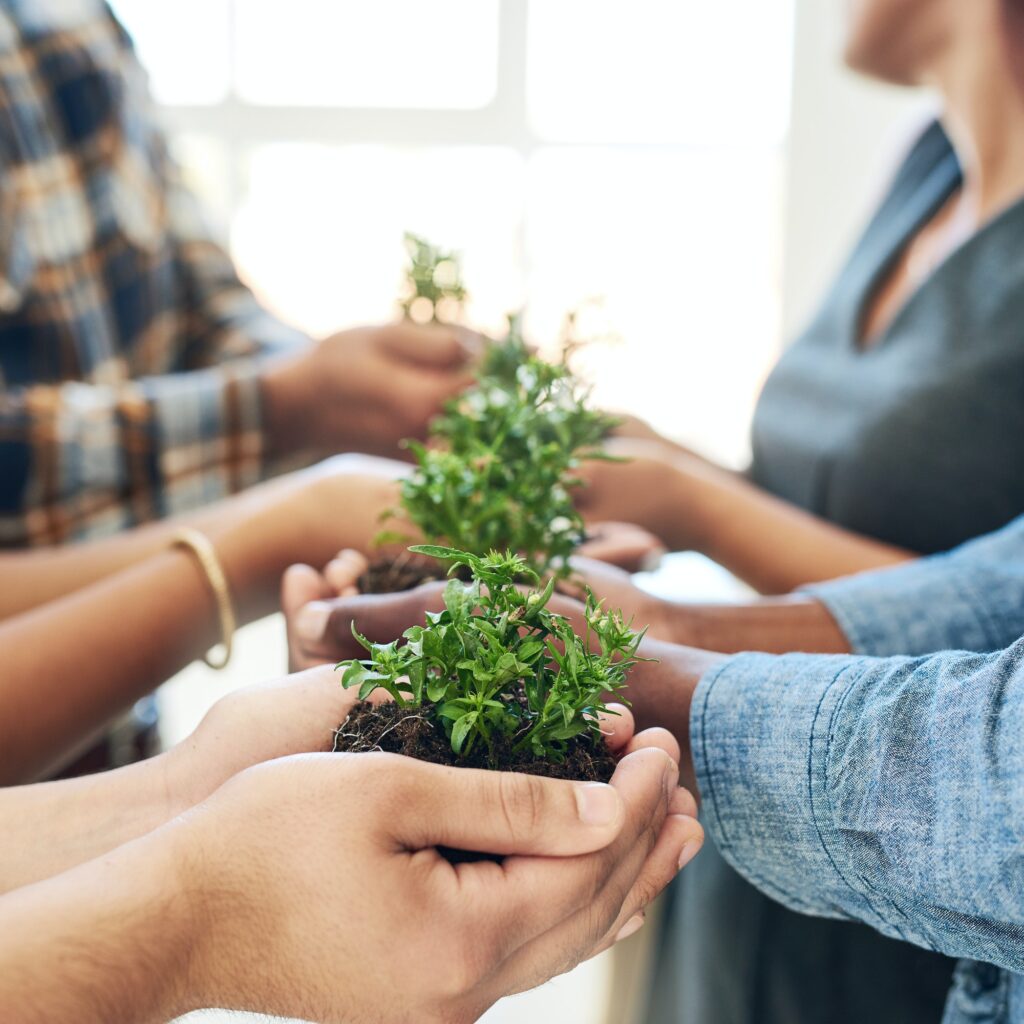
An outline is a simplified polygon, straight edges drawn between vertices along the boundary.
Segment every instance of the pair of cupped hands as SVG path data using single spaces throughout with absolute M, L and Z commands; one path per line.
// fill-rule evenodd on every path
M 282 582 L 293 674 L 278 681 L 237 691 L 215 705 L 192 737 L 164 756 L 168 790 L 182 794 L 189 828 L 202 832 L 207 861 L 221 864 L 218 891 L 250 890 L 250 916 L 223 914 L 211 924 L 213 948 L 232 951 L 236 974 L 221 954 L 210 998 L 223 1005 L 322 1019 L 474 1021 L 501 996 L 537 986 L 638 930 L 648 904 L 698 851 L 703 840 L 694 797 L 679 784 L 680 746 L 670 733 L 658 728 L 637 732 L 631 711 L 618 704 L 603 720 L 603 730 L 619 764 L 610 784 L 580 783 L 510 773 L 448 768 L 390 754 L 329 754 L 333 729 L 345 719 L 357 697 L 343 688 L 331 662 L 354 655 L 349 627 L 354 616 L 372 639 L 392 639 L 440 600 L 437 585 L 394 596 L 359 595 L 356 583 L 366 564 L 361 555 L 346 550 L 322 570 L 293 565 Z M 486 851 L 504 859 L 451 864 L 438 847 Z M 253 963 L 272 952 L 275 970 L 257 978 L 245 966 L 248 950 Z M 574 612 L 572 599 L 557 596 L 558 612 Z

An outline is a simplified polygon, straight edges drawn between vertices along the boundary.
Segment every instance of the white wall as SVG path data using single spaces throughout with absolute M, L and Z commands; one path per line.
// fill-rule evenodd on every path
M 783 300 L 783 337 L 789 341 L 804 324 L 834 274 L 848 246 L 854 241 L 864 218 L 917 125 L 931 109 L 931 100 L 915 92 L 876 85 L 844 70 L 840 60 L 844 3 L 840 0 L 797 0 L 793 103 L 788 165 Z

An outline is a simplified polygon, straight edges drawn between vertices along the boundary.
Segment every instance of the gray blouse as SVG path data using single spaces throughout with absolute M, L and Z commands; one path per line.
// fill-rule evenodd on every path
M 875 344 L 863 350 L 858 342 L 865 305 L 907 243 L 961 184 L 961 170 L 947 135 L 937 122 L 920 138 L 816 318 L 781 359 L 765 385 L 754 419 L 752 479 L 766 490 L 846 528 L 919 552 L 936 552 L 1000 527 L 1024 510 L 1024 475 L 1021 456 L 1024 439 L 1024 199 L 1004 211 L 944 261 L 910 298 Z

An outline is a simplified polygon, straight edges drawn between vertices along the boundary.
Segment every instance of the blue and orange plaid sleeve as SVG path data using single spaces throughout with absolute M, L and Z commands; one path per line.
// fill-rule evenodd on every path
M 152 108 L 145 77 L 126 34 L 101 0 L 71 0 L 58 6 L 0 2 L 0 546 L 40 545 L 99 536 L 213 501 L 248 486 L 267 473 L 260 395 L 260 367 L 273 353 L 308 341 L 260 306 L 205 223 L 194 197 L 180 182 Z

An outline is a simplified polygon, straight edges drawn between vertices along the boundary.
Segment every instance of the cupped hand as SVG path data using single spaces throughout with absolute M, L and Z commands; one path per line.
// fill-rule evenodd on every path
M 633 523 L 653 534 L 670 550 L 683 550 L 700 547 L 704 527 L 701 521 L 701 479 L 707 468 L 700 460 L 655 441 L 615 437 L 607 441 L 606 452 L 620 461 L 590 460 L 580 466 L 578 474 L 583 483 L 573 491 L 575 503 L 588 523 L 612 521 Z
M 630 572 L 651 571 L 657 567 L 666 552 L 665 546 L 660 539 L 641 527 L 632 523 L 610 522 L 597 522 L 588 525 L 586 541 L 577 549 L 578 555 L 608 564 Z
M 634 930 L 644 908 L 699 848 L 702 838 L 691 797 L 679 790 L 674 753 L 656 736 L 637 738 L 608 786 L 437 766 L 389 754 L 309 755 L 276 761 L 242 772 L 180 825 L 194 867 L 190 887 L 202 927 L 193 944 L 195 969 L 186 1005 L 214 1005 L 329 1021 L 376 1019 L 423 1024 L 475 1021 L 499 997 L 543 982 Z M 505 859 L 452 864 L 438 851 L 441 846 L 495 853 Z
M 282 454 L 308 452 L 323 454 L 343 449 L 396 456 L 403 438 L 425 436 L 428 423 L 441 410 L 444 403 L 472 383 L 472 365 L 483 349 L 483 338 L 463 328 L 444 325 L 419 326 L 406 321 L 342 331 L 297 354 L 269 366 L 263 382 L 270 436 Z

